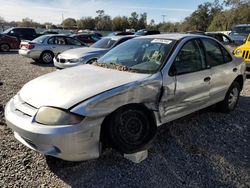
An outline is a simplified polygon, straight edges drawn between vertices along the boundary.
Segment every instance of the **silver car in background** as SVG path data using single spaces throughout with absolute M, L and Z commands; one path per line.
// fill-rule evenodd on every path
M 157 127 L 171 121 L 214 104 L 220 111 L 228 113 L 235 109 L 245 80 L 245 70 L 246 66 L 242 59 L 232 56 L 228 50 L 219 42 L 207 36 L 182 34 L 167 34 L 165 35 L 156 35 L 134 38 L 116 47 L 107 53 L 95 63 L 54 72 L 39 77 L 27 83 L 7 104 L 5 110 L 5 117 L 7 124 L 14 132 L 15 137 L 26 146 L 41 153 L 72 161 L 76 161 L 97 158 L 106 147 L 112 147 L 122 153 L 131 153 L 147 149 L 156 134 Z
M 44 63 L 51 63 L 53 62 L 53 58 L 58 54 L 63 52 L 63 51 L 84 46 L 86 46 L 76 39 L 73 38 L 68 36 L 58 34 L 55 34 L 51 35 L 43 35 L 31 41 L 22 41 L 20 45 L 20 47 L 19 54 L 26 57 L 31 58 L 36 61 L 40 61 Z
M 59 69 L 67 68 L 75 66 L 82 64 L 88 64 L 98 59 L 110 50 L 120 44 L 130 39 L 134 38 L 134 36 L 112 36 L 110 37 L 104 37 L 89 47 L 86 47 L 68 50 L 60 54 L 54 58 L 54 65 Z

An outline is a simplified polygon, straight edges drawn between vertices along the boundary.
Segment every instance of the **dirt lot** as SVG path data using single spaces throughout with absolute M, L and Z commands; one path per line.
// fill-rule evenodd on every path
M 13 133 L 6 126 L 3 115 L 4 106 L 11 97 L 15 95 L 20 88 L 28 81 L 38 76 L 56 70 L 53 66 L 45 66 L 41 64 L 33 63 L 30 59 L 24 58 L 14 53 L 0 54 L 0 187 L 81 187 L 250 187 L 250 85 L 250 80 L 247 80 L 239 102 L 238 108 L 232 114 L 226 114 L 216 113 L 209 109 L 203 110 L 176 121 L 170 123 L 159 129 L 157 137 L 152 147 L 149 151 L 149 156 L 147 160 L 139 164 L 135 164 L 125 159 L 118 153 L 110 150 L 97 160 L 73 163 L 51 158 L 46 158 L 40 154 L 27 148 L 14 139 Z

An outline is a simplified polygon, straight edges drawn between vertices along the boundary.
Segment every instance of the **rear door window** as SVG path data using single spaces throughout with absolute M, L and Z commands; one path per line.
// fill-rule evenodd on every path
M 221 65 L 225 63 L 222 51 L 219 45 L 216 41 L 209 39 L 202 39 L 202 41 L 205 47 L 207 57 L 207 61 L 208 61 L 211 67 Z
M 56 37 L 52 37 L 48 40 L 48 44 L 65 45 L 66 45 L 66 41 L 65 41 L 64 37 L 58 36 Z
M 68 45 L 76 45 L 80 46 L 81 44 L 78 40 L 68 37 L 66 39 Z

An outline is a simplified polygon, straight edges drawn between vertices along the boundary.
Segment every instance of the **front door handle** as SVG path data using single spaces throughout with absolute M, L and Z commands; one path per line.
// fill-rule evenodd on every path
M 205 79 L 204 77 L 204 82 L 209 82 L 211 79 L 211 77 L 206 77 Z
M 235 68 L 234 67 L 233 72 L 237 72 L 237 70 L 239 69 Z

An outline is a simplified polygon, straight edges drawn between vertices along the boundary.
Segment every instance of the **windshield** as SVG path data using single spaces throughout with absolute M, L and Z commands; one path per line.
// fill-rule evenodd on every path
M 250 26 L 246 27 L 234 27 L 232 31 L 233 34 L 241 34 L 248 35 L 250 32 Z
M 8 29 L 3 32 L 4 34 L 8 34 L 12 29 L 13 28 L 10 28 Z
M 92 45 L 91 46 L 91 47 L 96 48 L 102 48 L 106 49 L 112 47 L 113 45 L 116 41 L 117 40 L 113 40 L 110 38 L 102 38 L 102 39 L 98 41 Z
M 34 39 L 33 41 L 32 39 L 32 42 L 41 43 L 39 44 L 43 43 L 46 38 L 48 38 L 48 36 L 44 35 L 43 35 L 39 37 Z
M 103 67 L 116 69 L 124 71 L 136 72 L 141 73 L 154 73 L 158 71 L 161 67 L 166 57 L 170 52 L 175 42 L 175 41 L 167 39 L 162 39 L 144 38 L 142 39 L 133 39 L 123 43 L 110 51 L 101 58 L 98 61 L 95 65 Z

